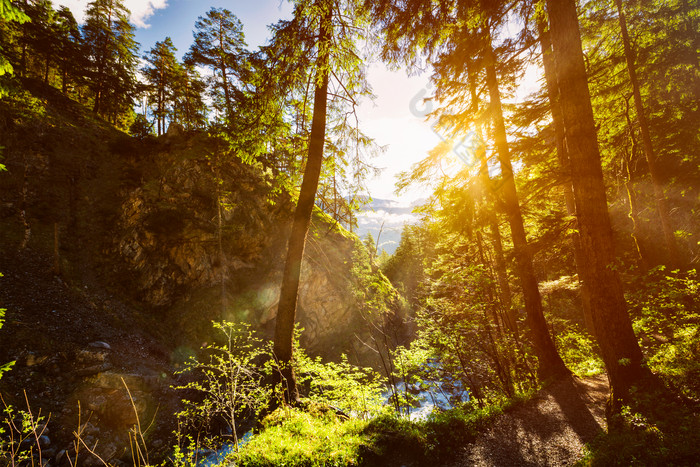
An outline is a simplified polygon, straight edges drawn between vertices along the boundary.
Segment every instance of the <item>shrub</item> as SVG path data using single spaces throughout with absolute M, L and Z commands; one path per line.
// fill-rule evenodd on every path
M 567 367 L 577 375 L 582 377 L 595 375 L 602 373 L 605 369 L 604 364 L 599 354 L 595 345 L 592 341 L 589 336 L 575 330 L 568 330 L 556 336 L 557 345 L 559 352 Z
M 348 362 L 347 356 L 341 355 L 341 362 L 331 362 L 323 363 L 320 358 L 310 358 L 297 345 L 295 353 L 295 363 L 297 370 L 299 384 L 308 388 L 307 394 L 310 401 L 335 407 L 349 414 L 364 419 L 375 416 L 383 410 L 384 401 L 385 381 L 379 374 L 370 368 L 361 368 L 353 365 Z
M 268 345 L 254 335 L 248 324 L 236 324 L 225 321 L 221 323 L 214 323 L 214 327 L 222 333 L 225 339 L 223 344 L 211 344 L 204 348 L 209 361 L 199 361 L 193 356 L 179 373 L 192 373 L 196 379 L 176 389 L 195 391 L 197 398 L 183 400 L 184 410 L 177 415 L 183 429 L 196 432 L 209 431 L 217 422 L 225 424 L 232 440 L 237 447 L 238 441 L 237 429 L 241 420 L 248 417 L 255 418 L 265 407 L 269 406 L 274 391 L 269 385 L 263 384 L 263 379 L 271 374 L 272 368 L 270 364 L 272 360 Z

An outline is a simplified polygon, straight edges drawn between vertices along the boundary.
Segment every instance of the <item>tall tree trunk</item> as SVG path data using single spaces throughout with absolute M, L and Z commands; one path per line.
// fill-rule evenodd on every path
M 518 341 L 519 337 L 516 314 L 512 304 L 512 298 L 500 232 L 497 216 L 495 210 L 496 202 L 495 195 L 492 190 L 492 182 L 489 175 L 485 144 L 482 132 L 482 122 L 478 119 L 475 124 L 478 141 L 476 155 L 480 163 L 479 178 L 487 205 L 486 212 L 487 221 L 491 234 L 494 251 L 494 265 L 499 287 L 499 298 L 505 319 L 504 320 L 509 330 Z M 477 92 L 477 80 L 475 66 L 473 60 L 467 59 L 468 77 L 472 111 L 476 116 L 479 111 L 479 100 Z
M 629 399 L 629 390 L 631 386 L 640 382 L 649 373 L 642 361 L 642 354 L 634 333 L 624 297 L 621 280 L 615 266 L 613 233 L 608 212 L 602 168 L 581 43 L 575 0 L 547 0 L 556 70 L 560 91 L 561 107 L 565 129 L 567 149 L 571 163 L 572 178 L 582 251 L 581 277 L 590 290 L 592 319 L 596 335 L 607 370 L 612 392 L 611 397 L 610 413 L 617 411 L 621 402 Z
M 629 155 L 625 149 L 623 156 L 625 183 L 625 187 L 628 198 L 630 211 L 629 216 L 633 224 L 633 228 L 631 236 L 635 245 L 637 252 L 639 268 L 643 271 L 647 271 L 651 264 L 649 260 L 648 253 L 641 231 L 641 224 L 639 218 L 639 211 L 636 193 L 634 189 L 633 176 L 631 167 L 637 152 L 637 140 L 634 134 L 634 130 L 630 116 L 629 100 L 625 98 L 625 115 L 629 132 L 631 144 Z
M 20 77 L 26 77 L 27 60 L 28 36 L 29 20 L 22 25 L 22 35 L 23 33 L 22 42 L 22 48 L 20 64 Z M 22 11 L 26 14 L 28 13 L 28 4 L 27 0 L 24 0 L 23 3 L 24 7 Z
M 481 263 L 484 267 L 489 278 L 491 279 L 485 288 L 485 292 L 486 298 L 485 302 L 489 305 L 484 310 L 485 316 L 488 316 L 487 311 L 491 313 L 493 323 L 496 328 L 497 336 L 500 340 L 504 335 L 503 327 L 507 327 L 507 320 L 503 315 L 499 313 L 498 299 L 496 297 L 494 282 L 492 263 L 491 259 L 487 257 L 484 251 L 484 242 L 481 228 L 475 229 L 479 259 Z
M 64 58 L 62 62 L 61 71 L 61 77 L 62 93 L 67 96 L 68 83 L 67 82 L 67 60 Z
M 478 151 L 478 156 L 480 160 L 480 176 L 482 185 L 484 186 L 485 197 L 488 205 L 486 209 L 486 218 L 491 235 L 492 243 L 494 250 L 494 266 L 499 287 L 499 297 L 504 313 L 506 324 L 510 332 L 511 332 L 517 340 L 519 336 L 516 313 L 512 305 L 512 298 L 502 241 L 496 213 L 494 209 L 495 205 L 494 195 L 491 190 L 491 181 L 488 171 L 488 163 L 486 158 L 485 149 L 482 144 Z
M 556 144 L 556 154 L 566 178 L 562 186 L 567 214 L 571 218 L 576 218 L 575 202 L 571 180 L 571 168 L 565 142 L 565 131 L 560 104 L 559 87 L 557 81 L 554 59 L 552 53 L 551 40 L 544 19 L 540 18 L 537 22 L 547 93 L 549 99 Z M 590 306 L 590 291 L 581 278 L 580 266 L 582 259 L 582 253 L 578 231 L 576 230 L 570 236 L 571 245 L 575 261 L 581 295 L 583 316 L 586 327 L 590 333 L 594 335 Z
M 97 80 L 95 93 L 95 99 L 93 107 L 93 112 L 99 115 L 102 113 L 102 106 L 105 77 L 105 69 L 108 52 L 108 42 L 103 37 L 102 44 L 102 49 L 97 60 L 98 66 L 96 77 Z M 113 1 L 110 1 L 109 6 L 107 22 L 107 29 L 111 31 L 112 27 Z
M 162 116 L 163 116 L 163 62 L 161 58 L 158 65 L 160 69 L 158 71 L 157 94 L 157 113 L 156 117 L 157 125 L 157 133 L 160 137 L 164 132 L 164 128 Z M 217 188 L 217 197 L 221 198 L 218 193 L 219 188 Z
M 541 299 L 535 274 L 517 195 L 503 115 L 495 63 L 495 55 L 488 35 L 485 53 L 486 82 L 489 94 L 496 147 L 501 170 L 504 207 L 510 225 L 518 274 L 523 292 L 528 323 L 539 364 L 538 372 L 542 378 L 556 377 L 570 374 L 556 350 L 552 340 L 544 317 Z
M 682 265 L 669 213 L 669 208 L 661 178 L 656 161 L 656 157 L 652 143 L 644 106 L 641 96 L 640 87 L 634 62 L 634 55 L 632 50 L 625 16 L 621 0 L 615 0 L 622 35 L 625 57 L 632 87 L 636 113 L 642 137 L 643 149 L 647 162 L 656 200 L 657 208 L 666 244 L 668 263 L 672 266 Z
M 318 47 L 319 53 L 317 57 L 313 115 L 307 161 L 297 205 L 295 210 L 282 283 L 277 315 L 274 342 L 274 353 L 282 367 L 281 377 L 285 380 L 285 399 L 289 402 L 297 401 L 299 396 L 292 364 L 293 338 L 301 268 L 306 238 L 311 220 L 322 164 L 325 138 L 329 72 L 328 68 L 332 12 L 327 3 L 320 1 L 316 3 L 325 7 L 321 18 L 320 33 Z

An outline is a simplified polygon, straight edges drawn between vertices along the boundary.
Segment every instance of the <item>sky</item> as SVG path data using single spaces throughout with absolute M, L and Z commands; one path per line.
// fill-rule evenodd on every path
M 408 77 L 404 71 L 390 71 L 381 63 L 369 64 L 368 79 L 377 98 L 373 101 L 366 101 L 361 104 L 358 111 L 361 129 L 387 150 L 371 162 L 384 170 L 380 176 L 367 182 L 372 198 L 391 199 L 403 205 L 409 205 L 417 199 L 427 197 L 427 190 L 414 189 L 400 196 L 395 195 L 394 176 L 399 172 L 409 170 L 412 165 L 420 160 L 441 140 L 431 129 L 430 124 L 410 109 L 413 98 L 424 94 L 428 81 L 427 75 Z M 212 7 L 221 7 L 229 9 L 241 20 L 247 43 L 251 49 L 266 43 L 270 36 L 268 26 L 291 16 L 292 6 L 285 0 L 125 0 L 125 4 L 131 12 L 131 21 L 136 27 L 136 40 L 141 44 L 140 51 L 141 55 L 167 36 L 171 37 L 180 57 L 186 53 L 192 41 L 192 31 L 197 18 L 204 15 Z M 81 23 L 88 0 L 54 0 L 55 4 L 68 6 Z

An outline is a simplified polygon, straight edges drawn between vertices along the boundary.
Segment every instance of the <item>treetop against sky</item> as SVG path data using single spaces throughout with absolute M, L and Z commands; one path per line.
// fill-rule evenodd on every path
M 434 127 L 434 122 L 427 117 L 422 99 L 432 94 L 427 73 L 409 76 L 403 70 L 391 71 L 383 63 L 373 63 L 369 65 L 368 78 L 376 97 L 374 101 L 365 100 L 359 105 L 358 112 L 363 131 L 387 149 L 372 162 L 377 166 L 384 169 L 379 176 L 368 182 L 371 197 L 395 200 L 407 205 L 418 199 L 427 197 L 431 190 L 413 187 L 399 195 L 395 195 L 395 176 L 425 157 L 428 152 L 445 139 Z M 261 0 L 254 2 L 243 0 L 212 0 L 203 2 L 192 0 L 124 0 L 125 5 L 131 12 L 131 21 L 136 27 L 135 39 L 140 43 L 140 54 L 144 53 L 166 37 L 171 37 L 179 59 L 186 53 L 193 41 L 192 33 L 195 21 L 212 7 L 229 9 L 242 21 L 247 46 L 252 49 L 264 44 L 270 39 L 269 25 L 291 17 L 292 6 L 289 2 L 281 0 Z M 69 7 L 79 22 L 83 21 L 87 0 L 55 0 L 55 4 Z M 530 70 L 523 80 L 525 84 L 517 94 L 522 96 L 533 88 L 537 74 Z M 444 170 L 449 171 L 455 170 L 447 161 Z M 459 159 L 455 155 L 453 163 Z

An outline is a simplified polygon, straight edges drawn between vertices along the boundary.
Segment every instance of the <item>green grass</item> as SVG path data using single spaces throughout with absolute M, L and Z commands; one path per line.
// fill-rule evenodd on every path
M 237 465 L 246 466 L 329 466 L 358 465 L 359 455 L 362 446 L 366 441 L 366 436 L 362 434 L 368 422 L 360 420 L 340 421 L 332 412 L 312 414 L 295 409 L 280 409 L 263 420 L 264 428 L 245 445 L 239 455 Z
M 413 421 L 387 413 L 368 420 L 353 419 L 347 420 L 338 418 L 333 411 L 325 411 L 312 407 L 307 412 L 297 409 L 279 409 L 264 419 L 260 431 L 235 455 L 220 465 L 259 466 L 323 466 L 360 465 L 364 466 L 439 465 L 453 459 L 455 454 L 487 427 L 493 417 L 523 398 L 500 405 L 495 405 L 480 410 L 469 406 L 435 413 L 425 420 Z

